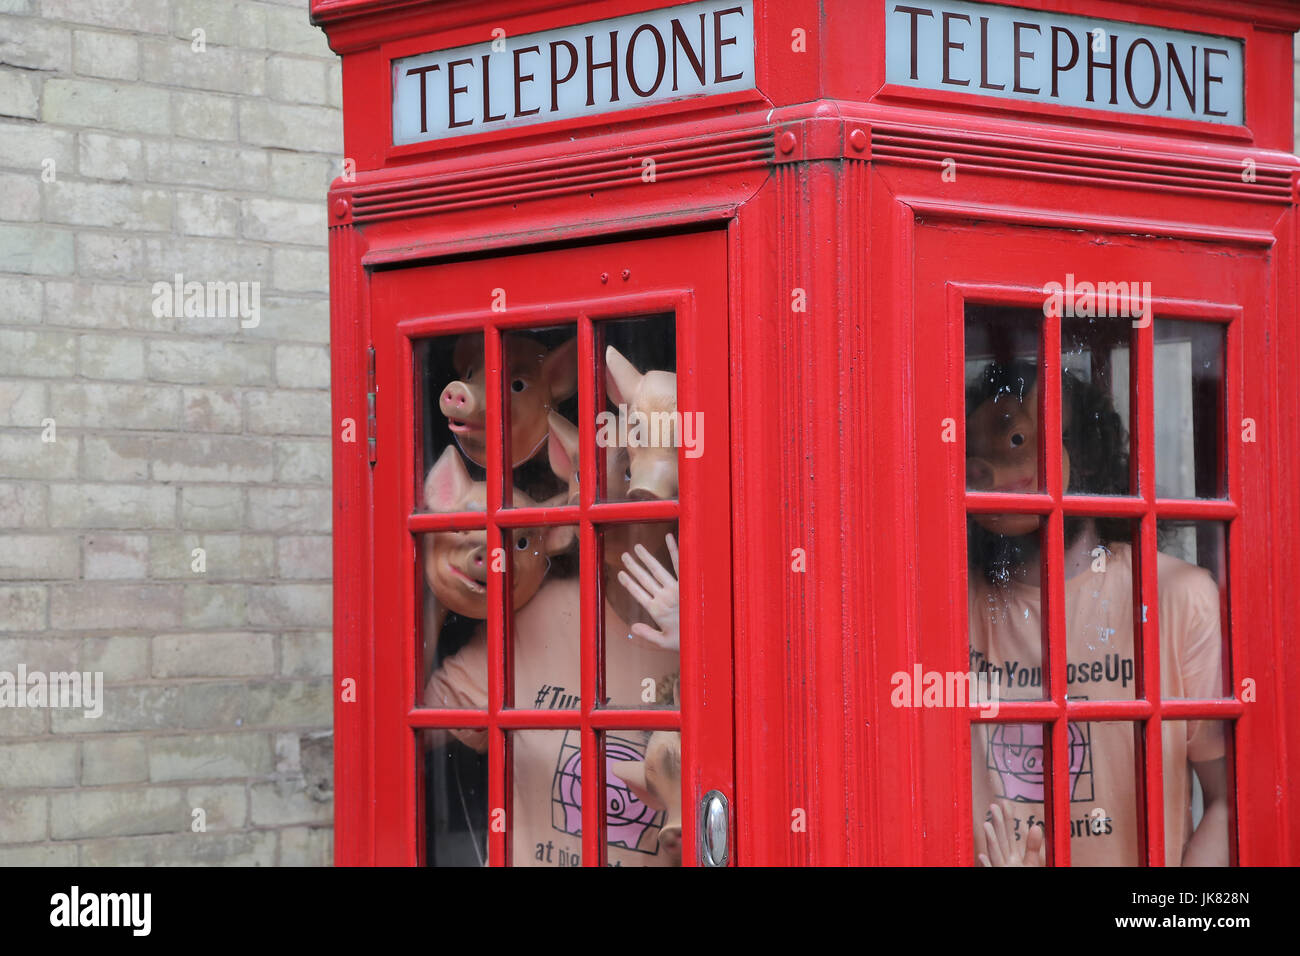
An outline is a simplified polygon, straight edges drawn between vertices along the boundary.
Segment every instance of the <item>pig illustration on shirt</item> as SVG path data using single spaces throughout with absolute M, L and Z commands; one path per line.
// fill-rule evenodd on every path
M 551 350 L 525 335 L 507 335 L 503 339 L 506 367 L 504 374 L 510 397 L 510 457 L 512 467 L 533 459 L 547 439 L 547 414 L 577 391 L 576 337 Z M 470 460 L 481 466 L 486 466 L 486 433 L 485 360 L 482 336 L 466 335 L 457 340 L 453 360 L 460 378 L 447 384 L 440 396 L 439 405 L 458 444 Z

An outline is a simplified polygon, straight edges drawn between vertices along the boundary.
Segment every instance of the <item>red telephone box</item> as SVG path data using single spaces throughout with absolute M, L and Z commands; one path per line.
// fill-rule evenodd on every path
M 330 191 L 335 512 L 336 858 L 340 864 L 618 864 L 669 862 L 678 815 L 683 864 L 961 864 L 1041 851 L 1047 863 L 1300 863 L 1300 713 L 1285 693 L 1300 677 L 1300 471 L 1297 162 L 1292 149 L 1292 42 L 1300 12 L 1290 0 L 783 0 L 313 1 L 311 12 L 343 59 L 347 173 Z M 619 577 L 639 541 L 678 590 L 677 650 L 643 636 L 662 623 Z M 650 484 L 649 443 L 617 432 L 666 393 L 677 431 Z M 443 567 L 465 601 L 449 608 L 435 580 Z

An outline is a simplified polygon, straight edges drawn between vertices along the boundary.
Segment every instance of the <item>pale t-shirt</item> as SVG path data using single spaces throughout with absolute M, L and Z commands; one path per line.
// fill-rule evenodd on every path
M 518 866 L 575 866 L 580 864 L 582 807 L 580 730 L 512 731 L 512 864 Z M 515 701 L 520 709 L 577 710 L 580 692 L 579 584 L 574 578 L 548 580 L 533 598 L 515 613 Z M 663 866 L 672 864 L 658 847 L 658 834 L 665 814 L 642 803 L 613 771 L 618 761 L 643 759 L 649 731 L 619 731 L 606 733 L 606 792 L 607 858 L 610 865 Z M 669 680 L 677 671 L 679 655 L 629 640 L 625 623 L 606 608 L 606 692 L 612 707 L 647 709 L 656 705 L 642 698 L 648 689 L 659 695 L 658 705 L 671 704 Z M 430 707 L 487 709 L 487 640 L 482 626 L 467 645 L 443 663 L 427 684 L 424 703 Z M 487 745 L 487 731 L 452 731 L 468 745 L 482 751 Z
M 1141 851 L 1136 824 L 1134 722 L 1093 722 L 1069 724 L 1071 865 L 1137 865 Z M 1135 699 L 1132 558 L 1129 544 L 1112 544 L 1103 571 L 1088 569 L 1065 582 L 1068 694 L 1071 699 L 1126 700 Z M 1162 691 L 1164 698 L 1213 699 L 1223 697 L 1219 590 L 1209 572 L 1162 552 L 1157 559 Z M 970 569 L 971 670 L 997 676 L 1002 700 L 1042 699 L 1044 693 L 1041 659 L 1041 589 L 1014 581 L 1005 589 L 991 585 L 977 569 Z M 1044 823 L 1043 724 L 974 724 L 972 735 L 973 808 L 976 854 L 987 852 L 982 825 L 994 798 L 1011 800 L 1017 837 L 1022 841 L 1033 822 Z M 1165 722 L 1163 730 L 1166 865 L 1179 866 L 1192 826 L 1188 762 L 1204 762 L 1225 756 L 1222 724 L 1213 721 Z

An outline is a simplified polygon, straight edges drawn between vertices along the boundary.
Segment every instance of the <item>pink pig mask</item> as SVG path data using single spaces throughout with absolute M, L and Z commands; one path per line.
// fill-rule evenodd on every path
M 682 854 L 681 759 L 681 733 L 669 731 L 656 731 L 648 739 L 644 760 L 619 762 L 612 765 L 613 771 L 639 800 L 653 809 L 665 811 L 665 820 L 659 832 L 659 846 L 674 864 L 680 865 Z
M 436 598 L 444 608 L 470 618 L 487 619 L 487 582 L 493 558 L 484 530 L 429 533 L 423 536 L 424 566 L 427 581 Z M 570 526 L 530 529 L 509 529 L 507 541 L 511 550 L 512 604 L 517 609 L 529 601 L 541 586 L 549 565 L 550 556 L 566 549 L 572 542 L 575 530 Z M 426 508 L 437 513 L 486 511 L 486 483 L 472 481 L 456 447 L 448 446 L 428 474 L 424 490 Z M 518 507 L 537 506 L 527 495 L 515 488 L 514 501 Z
M 576 337 L 550 351 L 532 338 L 509 334 L 503 340 L 506 365 L 505 375 L 510 396 L 510 455 L 512 467 L 533 459 L 547 438 L 547 413 L 577 391 Z M 457 340 L 453 360 L 460 378 L 448 384 L 441 393 L 439 406 L 463 452 L 475 464 L 486 467 L 486 436 L 485 359 L 481 335 L 466 335 Z
M 676 373 L 654 370 L 641 373 L 612 345 L 606 349 L 606 380 L 607 392 L 622 415 L 633 421 L 664 423 L 656 446 L 633 445 L 626 449 L 628 460 L 628 482 L 626 496 L 628 500 L 662 500 L 674 498 L 678 495 L 678 455 L 676 427 L 677 409 Z

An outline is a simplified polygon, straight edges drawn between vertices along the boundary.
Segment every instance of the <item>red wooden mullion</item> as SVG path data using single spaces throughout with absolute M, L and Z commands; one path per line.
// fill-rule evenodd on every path
M 489 865 L 505 866 L 509 858 L 508 837 L 512 823 L 507 816 L 504 827 L 498 826 L 499 810 L 506 811 L 509 789 L 505 732 L 498 721 L 505 695 L 506 608 L 509 592 L 505 574 L 488 574 L 488 693 L 489 809 Z M 508 404 L 502 401 L 502 346 L 500 328 L 490 323 L 485 329 L 485 371 L 487 474 L 487 505 L 486 532 L 489 561 L 493 548 L 500 547 L 501 539 L 497 518 L 503 502 L 504 436 L 510 433 L 502 414 L 508 414 Z
M 600 555 L 598 538 L 591 516 L 591 508 L 596 496 L 597 456 L 594 428 L 579 427 L 580 609 L 580 722 L 582 782 L 582 859 L 585 866 L 604 865 L 600 795 L 603 791 L 603 761 L 598 760 L 598 736 L 592 722 L 593 704 L 599 692 L 600 677 L 598 655 L 602 620 L 599 590 Z M 598 388 L 597 370 L 602 367 L 595 354 L 594 329 L 590 317 L 584 311 L 578 315 L 579 422 L 595 423 Z

